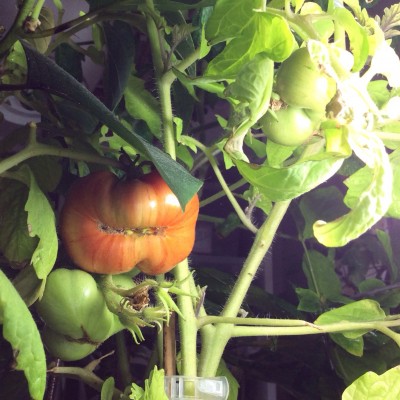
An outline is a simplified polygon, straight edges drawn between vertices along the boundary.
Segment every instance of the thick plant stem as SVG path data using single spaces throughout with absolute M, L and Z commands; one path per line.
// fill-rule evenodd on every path
M 176 141 L 173 122 L 173 117 L 171 95 L 171 86 L 173 82 L 169 75 L 165 74 L 165 70 L 159 32 L 152 16 L 148 13 L 146 20 L 156 78 L 159 92 L 163 130 L 164 148 L 171 158 L 176 159 Z M 187 376 L 197 376 L 197 355 L 196 351 L 197 323 L 191 296 L 178 295 L 177 302 L 180 310 L 184 318 L 179 317 L 180 340 L 181 366 L 181 374 Z M 180 284 L 180 288 L 187 293 L 191 293 L 191 286 L 190 282 L 193 278 L 190 274 L 187 259 L 177 265 L 173 271 L 176 279 Z M 154 11 L 154 5 L 152 0 L 146 0 L 146 4 L 150 11 Z
M 179 295 L 177 299 L 178 306 L 181 312 L 184 317 L 179 317 L 180 340 L 181 350 L 181 375 L 193 377 L 197 375 L 197 352 L 196 348 L 197 326 L 197 319 L 194 310 L 192 300 L 190 296 Z M 190 273 L 187 258 L 175 267 L 174 274 L 177 281 L 180 282 L 180 289 L 187 293 L 191 293 L 191 282 L 192 276 L 188 276 Z
M 249 254 L 245 262 L 238 278 L 221 314 L 222 317 L 237 317 L 240 308 L 253 279 L 261 263 L 269 249 L 275 234 L 288 208 L 290 201 L 283 201 L 275 204 L 267 219 L 260 228 L 256 236 Z M 228 340 L 232 337 L 234 326 L 233 324 L 217 324 L 212 342 L 208 342 L 203 343 L 203 350 L 200 358 L 199 375 L 209 377 L 215 376 L 219 363 Z

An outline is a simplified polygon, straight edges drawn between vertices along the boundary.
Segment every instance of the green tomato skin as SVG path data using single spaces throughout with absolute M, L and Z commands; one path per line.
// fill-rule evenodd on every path
M 278 144 L 288 146 L 298 146 L 304 143 L 313 133 L 318 126 L 318 122 L 311 119 L 303 109 L 292 107 L 285 108 L 275 112 L 276 118 L 270 113 L 268 113 L 260 120 L 263 131 L 267 138 Z
M 45 324 L 53 331 L 73 339 L 79 339 L 86 338 L 92 342 L 102 342 L 112 334 L 116 329 L 115 322 L 118 318 L 112 313 L 107 308 L 104 297 L 97 285 L 93 277 L 87 272 L 80 270 L 71 270 L 63 268 L 59 268 L 51 272 L 48 276 L 43 296 L 36 304 L 36 308 L 40 317 L 44 320 Z
M 53 356 L 59 358 L 64 361 L 76 361 L 84 358 L 91 354 L 94 350 L 95 351 L 99 344 L 92 343 L 83 341 L 74 341 L 74 340 L 56 332 L 47 327 L 45 327 L 41 334 L 43 342 L 48 352 Z
M 307 48 L 300 48 L 292 53 L 290 57 L 282 63 L 277 73 L 274 90 L 286 104 L 295 107 L 314 110 L 324 110 L 326 106 L 336 93 L 336 84 L 334 80 L 315 66 L 310 57 Z

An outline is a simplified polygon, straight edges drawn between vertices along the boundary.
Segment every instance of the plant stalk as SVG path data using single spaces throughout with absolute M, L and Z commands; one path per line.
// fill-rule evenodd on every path
M 276 203 L 265 221 L 258 231 L 248 256 L 245 262 L 234 287 L 229 297 L 221 314 L 221 317 L 237 317 L 239 311 L 244 299 L 257 271 L 269 249 L 275 234 L 289 206 L 290 200 Z M 204 343 L 200 358 L 199 372 L 200 376 L 210 377 L 215 376 L 219 363 L 226 345 L 234 331 L 234 325 L 231 323 L 227 324 L 216 324 L 216 329 L 211 343 L 208 341 Z
M 121 164 L 116 160 L 98 155 L 77 151 L 70 149 L 60 148 L 48 145 L 37 143 L 33 144 L 30 144 L 19 152 L 7 158 L 0 161 L 0 174 L 2 174 L 6 171 L 16 166 L 22 162 L 33 157 L 42 156 L 52 156 L 68 158 L 83 161 L 100 164 L 112 166 L 117 168 L 121 168 Z
M 171 86 L 173 82 L 165 73 L 164 60 L 161 45 L 160 33 L 150 13 L 146 15 L 146 20 L 154 68 L 159 92 L 163 128 L 164 150 L 174 159 L 176 159 L 176 141 L 174 129 L 173 118 L 171 95 Z M 197 354 L 196 350 L 197 338 L 197 324 L 193 306 L 191 296 L 177 295 L 177 302 L 178 306 L 184 318 L 179 316 L 181 364 L 181 369 L 180 374 L 187 376 L 197 376 Z M 194 279 L 190 274 L 187 258 L 178 264 L 173 271 L 175 278 L 180 284 L 180 289 L 189 294 L 191 290 L 190 280 Z M 155 12 L 153 0 L 146 0 L 146 4 L 150 11 Z

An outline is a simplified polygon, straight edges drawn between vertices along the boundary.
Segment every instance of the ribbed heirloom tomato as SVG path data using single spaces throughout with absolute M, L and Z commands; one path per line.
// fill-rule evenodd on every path
M 116 274 L 128 271 L 136 267 L 146 274 L 155 275 L 167 272 L 189 255 L 194 245 L 195 227 L 199 209 L 199 202 L 197 194 L 190 200 L 183 211 L 176 197 L 156 170 L 138 179 L 121 180 L 109 171 L 99 171 L 79 179 L 71 187 L 60 215 L 60 231 L 63 243 L 72 260 L 80 267 L 86 271 L 104 274 Z

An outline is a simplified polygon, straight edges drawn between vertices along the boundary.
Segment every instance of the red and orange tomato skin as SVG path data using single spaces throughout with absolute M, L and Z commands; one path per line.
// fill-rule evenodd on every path
M 193 247 L 195 238 L 195 227 L 199 210 L 199 202 L 197 194 L 189 201 L 183 211 L 176 197 L 157 171 L 152 172 L 138 179 L 132 180 L 120 180 L 109 171 L 100 171 L 79 179 L 71 187 L 60 215 L 60 234 L 67 252 L 76 265 L 89 272 L 104 274 L 117 274 L 126 272 L 136 267 L 146 274 L 155 275 L 167 272 L 189 255 Z

